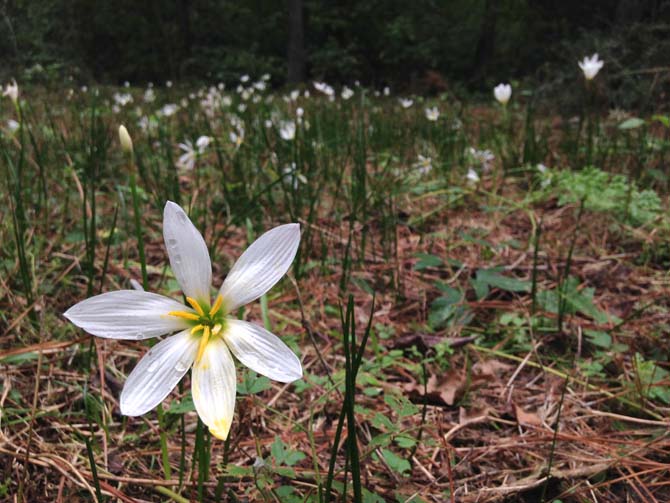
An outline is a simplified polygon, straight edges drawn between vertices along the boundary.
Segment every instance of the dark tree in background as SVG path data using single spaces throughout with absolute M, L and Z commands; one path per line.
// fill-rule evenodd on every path
M 289 84 L 294 84 L 299 83 L 305 80 L 305 56 L 304 39 L 303 16 L 303 5 L 302 0 L 288 0 L 289 37 L 288 46 L 288 69 L 287 80 Z

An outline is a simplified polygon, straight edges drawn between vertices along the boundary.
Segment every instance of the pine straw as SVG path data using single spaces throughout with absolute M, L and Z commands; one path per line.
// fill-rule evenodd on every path
M 571 274 L 596 290 L 595 305 L 625 322 L 600 327 L 582 315 L 567 316 L 564 333 L 532 334 L 531 350 L 514 350 L 509 334 L 493 330 L 496 314 L 506 311 L 529 317 L 531 297 L 495 291 L 483 302 L 468 296 L 466 303 L 477 313 L 473 323 L 428 335 L 422 329 L 432 301 L 439 294 L 433 285 L 437 278 L 454 286 L 466 286 L 477 269 L 502 265 L 510 276 L 530 278 L 533 257 L 528 242 L 532 227 L 528 212 L 519 210 L 503 214 L 484 214 L 469 206 L 428 222 L 430 232 L 420 234 L 411 226 L 399 224 L 394 245 L 381 238 L 373 221 L 370 226 L 371 247 L 354 267 L 353 278 L 364 280 L 378 292 L 374 322 L 396 330 L 391 339 L 378 339 L 379 354 L 370 345 L 365 359 L 372 364 L 393 348 L 405 351 L 375 374 L 379 382 L 359 386 L 358 438 L 363 455 L 363 486 L 389 502 L 398 498 L 465 502 L 540 501 L 544 487 L 552 500 L 604 502 L 670 502 L 670 443 L 667 405 L 645 399 L 632 355 L 668 351 L 668 286 L 664 271 L 653 265 L 635 265 L 633 259 L 660 237 L 640 230 L 623 231 L 604 215 L 586 215 L 578 236 Z M 21 489 L 25 501 L 97 500 L 83 438 L 92 439 L 102 492 L 117 501 L 155 501 L 165 498 L 165 488 L 196 498 L 192 459 L 196 414 L 186 413 L 186 482 L 180 489 L 177 477 L 180 453 L 179 434 L 169 439 L 173 480 L 162 480 L 156 413 L 129 419 L 119 415 L 118 399 L 125 377 L 148 347 L 144 343 L 95 340 L 98 357 L 90 377 L 82 370 L 90 339 L 54 317 L 85 294 L 81 291 L 38 301 L 43 333 L 31 334 L 25 319 L 27 307 L 6 287 L 3 305 L 23 306 L 4 331 L 0 358 L 37 352 L 39 357 L 0 367 L 2 420 L 0 432 L 0 483 L 7 488 L 7 502 Z M 256 470 L 257 479 L 267 478 L 273 488 L 288 484 L 305 496 L 316 492 L 315 462 L 321 477 L 325 477 L 342 396 L 324 376 L 336 379 L 344 364 L 338 337 L 339 319 L 325 308 L 339 303 L 339 269 L 314 267 L 298 282 L 300 298 L 288 281 L 270 306 L 277 334 L 298 334 L 308 387 L 298 395 L 294 386 L 274 383 L 268 391 L 238 399 L 228 462 L 250 468 L 259 456 L 267 459 L 276 437 L 307 456 L 294 467 L 295 477 L 280 476 L 269 467 Z M 538 275 L 541 289 L 553 288 L 563 267 L 575 223 L 575 208 L 548 205 L 534 209 L 535 220 L 544 222 Z M 221 476 L 226 492 L 244 501 L 279 501 L 278 496 L 251 476 L 225 476 L 222 443 L 212 442 L 212 471 L 205 485 L 211 497 Z M 402 425 L 404 435 L 421 439 L 415 450 L 388 447 L 402 458 L 410 455 L 411 470 L 403 476 L 392 469 L 370 442 L 382 432 L 372 425 L 377 412 Z M 573 354 L 578 362 L 595 361 L 594 348 L 584 341 L 583 330 L 590 328 L 610 329 L 614 342 L 630 345 L 626 353 L 613 353 L 601 376 L 589 378 L 579 367 L 569 368 Z M 326 220 L 315 223 L 313 250 L 320 250 L 322 239 L 330 254 L 339 258 L 346 247 L 346 230 Z M 449 340 L 455 347 L 448 372 L 434 362 L 426 365 L 430 388 L 426 395 L 416 360 L 433 355 L 435 340 Z M 152 285 L 164 292 L 164 253 L 158 233 L 146 238 Z M 418 251 L 459 260 L 464 266 L 414 271 Z M 397 393 L 408 397 L 426 411 L 403 417 L 382 398 Z M 83 387 L 102 404 L 101 425 L 89 426 L 83 411 Z M 127 285 L 127 280 L 140 274 L 135 266 L 129 272 L 112 260 L 106 290 Z M 232 229 L 222 247 L 229 262 L 244 248 L 244 231 Z M 366 323 L 372 299 L 354 286 L 358 326 Z M 82 249 L 64 244 L 58 251 L 76 268 Z M 478 230 L 494 247 L 461 240 L 464 233 Z M 246 318 L 260 320 L 259 306 L 250 307 Z M 215 265 L 215 277 L 222 278 L 226 259 Z M 428 211 L 436 201 L 426 201 L 412 212 Z M 175 391 L 168 400 L 168 405 L 186 394 Z M 549 477 L 546 472 L 554 441 L 553 462 Z M 378 389 L 378 396 L 366 396 L 364 388 Z M 522 243 L 518 248 L 510 246 L 512 238 Z

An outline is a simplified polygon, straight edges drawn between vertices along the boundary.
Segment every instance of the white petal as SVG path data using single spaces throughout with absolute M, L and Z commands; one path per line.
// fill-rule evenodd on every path
M 171 311 L 193 311 L 175 300 L 153 293 L 135 290 L 119 290 L 95 296 L 78 303 L 65 312 L 64 316 L 73 323 L 91 334 L 101 337 L 116 339 L 144 339 L 158 336 L 185 329 L 189 326 L 184 319 L 167 315 Z
M 158 405 L 172 390 L 191 366 L 197 352 L 199 337 L 190 334 L 190 330 L 185 330 L 160 342 L 150 349 L 129 375 L 121 394 L 120 405 L 121 413 L 128 416 L 138 416 L 144 414 Z
M 203 238 L 180 206 L 168 200 L 164 209 L 163 231 L 165 244 L 167 249 L 172 270 L 185 295 L 204 303 L 209 304 L 212 272 L 209 254 Z
M 274 380 L 282 382 L 292 382 L 302 377 L 302 370 L 300 361 L 293 351 L 276 336 L 258 325 L 239 320 L 226 319 L 227 326 L 223 337 L 228 346 L 235 356 L 245 365 L 253 370 Z
M 252 243 L 233 266 L 220 289 L 220 293 L 223 297 L 225 306 L 230 312 L 258 298 L 269 290 L 279 281 L 289 268 L 297 252 L 300 240 L 300 229 L 299 224 L 287 224 L 276 227 L 265 233 Z
M 236 394 L 236 373 L 234 361 L 224 341 L 218 337 L 209 341 L 204 350 L 201 360 L 193 366 L 192 377 L 192 396 L 198 414 L 214 436 L 222 440 L 227 438 L 233 418 Z

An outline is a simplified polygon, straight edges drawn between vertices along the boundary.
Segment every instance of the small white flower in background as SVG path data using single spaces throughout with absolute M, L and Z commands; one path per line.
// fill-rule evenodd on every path
M 510 99 L 512 94 L 512 89 L 510 84 L 499 83 L 494 89 L 494 95 L 497 101 L 501 103 L 502 105 L 506 105 Z
M 185 97 L 180 100 L 180 106 L 183 108 L 187 108 L 189 105 L 189 100 Z
M 390 96 L 390 87 L 386 86 L 383 90 L 383 95 L 386 96 Z
M 430 121 L 437 121 L 439 118 L 440 113 L 437 107 L 435 106 L 431 108 L 425 108 L 425 114 L 426 118 Z
M 472 168 L 468 168 L 468 171 L 466 177 L 469 183 L 475 184 L 475 183 L 479 182 L 480 178 L 476 171 Z
M 240 79 L 241 82 L 244 83 L 248 82 L 250 80 L 250 76 L 247 74 L 245 74 L 241 76 Z
M 283 176 L 291 180 L 293 189 L 297 189 L 300 183 L 307 184 L 307 180 L 303 175 L 298 172 L 296 163 L 292 162 L 290 165 L 286 165 L 282 170 Z
M 314 82 L 313 84 L 315 88 L 316 89 L 326 95 L 330 97 L 334 96 L 334 89 L 330 86 L 324 82 Z
M 432 162 L 432 158 L 418 154 L 418 162 L 414 164 L 414 167 L 417 168 L 420 174 L 427 174 L 433 169 Z
M 301 91 L 297 89 L 292 91 L 291 91 L 289 95 L 291 101 L 295 101 L 299 98 L 300 92 Z
M 225 83 L 221 82 L 217 85 L 218 90 L 220 91 L 224 91 L 225 89 Z
M 341 96 L 344 100 L 348 100 L 354 95 L 354 91 L 346 86 L 344 86 L 341 92 Z
M 192 371 L 191 387 L 193 400 L 197 413 L 215 437 L 226 440 L 233 420 L 237 384 L 235 364 L 230 352 L 242 363 L 253 370 L 274 380 L 289 383 L 302 378 L 302 367 L 299 359 L 278 337 L 258 325 L 227 316 L 269 291 L 287 272 L 296 254 L 300 240 L 299 224 L 282 225 L 268 231 L 251 244 L 232 267 L 212 303 L 211 298 L 212 269 L 208 250 L 203 238 L 182 209 L 176 203 L 168 202 L 164 208 L 163 232 L 172 270 L 186 298 L 188 305 L 158 294 L 136 290 L 119 290 L 91 297 L 71 307 L 63 315 L 77 326 L 94 335 L 105 338 L 139 340 L 170 334 L 147 352 L 127 378 L 120 399 L 121 413 L 128 416 L 140 416 L 150 411 L 163 401 L 191 367 Z
M 410 108 L 413 104 L 413 100 L 408 98 L 400 98 L 399 101 L 400 105 L 404 108 L 406 109 Z
M 82 93 L 87 93 L 88 91 L 88 87 L 86 85 L 82 85 L 80 89 Z
M 19 129 L 20 125 L 20 123 L 15 120 L 11 119 L 10 119 L 6 121 L 6 126 L 10 133 L 13 133 Z
M 549 173 L 548 167 L 541 163 L 538 163 L 536 166 L 541 178 L 541 183 L 540 181 L 541 188 L 545 188 L 551 184 L 552 180 L 552 175 L 550 171 Z
M 264 81 L 261 80 L 254 83 L 253 82 L 253 86 L 256 90 L 260 91 L 264 91 L 267 87 L 267 85 L 265 81 Z
M 290 141 L 294 139 L 296 131 L 296 126 L 295 122 L 291 121 L 282 121 L 280 124 L 279 131 L 281 138 L 286 141 Z
M 273 124 L 272 120 L 268 119 L 266 119 L 264 123 L 265 127 L 269 129 L 270 128 L 272 128 Z
M 271 77 L 269 73 L 266 73 L 262 75 L 261 78 L 262 81 L 269 81 Z
M 586 79 L 591 81 L 597 74 L 604 65 L 604 61 L 600 60 L 596 52 L 592 57 L 584 57 L 584 59 L 577 63 L 582 70 Z
M 150 103 L 154 101 L 155 101 L 156 98 L 155 93 L 151 87 L 150 87 L 145 91 L 143 99 L 146 103 Z
M 489 150 L 478 150 L 470 146 L 468 152 L 473 162 L 477 163 L 484 171 L 488 171 L 492 168 L 492 164 L 495 159 L 495 155 Z
M 165 117 L 169 117 L 173 115 L 177 112 L 179 108 L 178 105 L 170 103 L 163 106 L 158 112 L 158 114 L 163 116 Z
M 247 107 L 248 106 L 244 103 L 239 103 L 237 108 L 238 112 L 243 113 L 246 111 Z
M 304 115 L 304 110 L 302 107 L 298 107 L 296 110 L 296 115 L 298 118 L 302 118 Z
M 171 88 L 173 85 L 172 81 L 168 80 L 167 82 L 166 80 L 166 86 L 167 88 Z
M 12 82 L 7 84 L 3 92 L 3 96 L 7 96 L 16 104 L 18 101 L 18 97 L 19 93 L 18 86 L 15 80 L 13 78 Z
M 179 143 L 178 146 L 184 153 L 179 158 L 176 164 L 178 167 L 187 170 L 193 170 L 197 158 L 203 154 L 211 142 L 211 138 L 208 136 L 200 136 L 196 141 L 195 148 L 190 140 L 186 140 L 184 143 Z
M 239 148 L 244 141 L 245 135 L 245 130 L 243 126 L 239 123 L 234 126 L 235 130 L 229 133 L 229 137 L 231 141 L 235 146 L 235 148 Z
M 305 90 L 303 94 L 303 97 L 307 99 L 310 98 L 311 94 L 310 94 L 309 90 Z
M 543 174 L 547 172 L 547 166 L 541 163 L 538 163 L 536 166 L 537 170 L 541 173 Z
M 123 86 L 123 87 L 128 88 L 130 87 L 130 85 L 129 81 L 124 81 Z
M 114 103 L 121 107 L 128 105 L 126 104 L 128 104 L 133 102 L 133 98 L 131 94 L 127 93 L 118 93 L 118 92 L 113 95 Z

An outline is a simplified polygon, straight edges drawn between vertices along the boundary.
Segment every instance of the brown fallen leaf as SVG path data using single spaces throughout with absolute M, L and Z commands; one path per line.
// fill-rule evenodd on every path
M 542 421 L 536 412 L 528 412 L 524 411 L 522 407 L 514 403 L 515 414 L 517 421 L 520 425 L 527 425 L 538 426 L 542 425 Z

